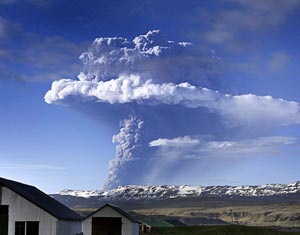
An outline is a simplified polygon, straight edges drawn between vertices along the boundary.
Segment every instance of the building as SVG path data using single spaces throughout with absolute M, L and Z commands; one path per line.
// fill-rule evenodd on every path
M 110 204 L 106 204 L 100 208 L 96 211 L 86 217 L 82 222 L 82 231 L 84 235 L 122 235 L 139 235 L 139 222 L 133 218 L 128 214 L 124 211 L 117 207 Z
M 82 217 L 78 214 L 52 198 L 36 188 L 32 186 L 9 180 L 0 177 L 0 235 L 71 235 L 81 233 L 81 223 Z
M 152 228 L 162 228 L 179 227 L 183 227 L 187 225 L 180 220 L 178 219 L 165 219 L 163 220 L 147 220 L 141 221 L 142 231 L 142 232 L 146 233 L 150 233 Z
M 166 228 L 175 227 L 175 226 L 163 220 L 149 220 L 147 221 L 141 221 L 142 225 L 142 232 L 145 233 L 150 233 L 152 228 Z
M 178 219 L 164 219 L 165 223 L 166 221 L 167 223 L 172 225 L 176 227 L 183 227 L 188 226 L 180 220 Z
M 139 235 L 139 223 L 123 210 L 110 204 L 106 204 L 85 218 L 70 209 L 36 188 L 32 186 L 6 179 L 0 177 L 0 235 Z

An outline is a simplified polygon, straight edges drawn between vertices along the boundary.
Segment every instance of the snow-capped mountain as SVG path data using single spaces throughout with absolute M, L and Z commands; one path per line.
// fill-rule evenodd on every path
M 234 219 L 241 223 L 258 225 L 283 226 L 294 226 L 299 223 L 300 187 L 300 181 L 288 184 L 269 184 L 257 186 L 171 186 L 164 185 L 160 186 L 140 186 L 136 185 L 120 186 L 111 190 L 106 191 L 102 190 L 64 190 L 51 196 L 57 200 L 71 208 L 79 209 L 81 213 L 90 208 L 99 208 L 105 203 L 111 203 L 127 210 L 133 211 L 132 215 L 139 219 L 159 218 L 163 217 L 172 218 L 180 218 L 188 224 L 203 224 L 203 218 L 208 219 L 212 219 L 214 224 L 216 218 L 231 223 L 232 219 L 230 210 L 234 210 Z
M 149 199 L 154 200 L 159 200 L 176 198 L 199 197 L 205 196 L 207 197 L 211 196 L 226 197 L 234 196 L 243 197 L 256 197 L 279 196 L 300 193 L 300 181 L 288 184 L 269 184 L 258 186 L 186 186 L 188 185 L 180 186 L 169 186 L 165 185 L 159 186 L 140 186 L 136 185 L 120 186 L 109 191 L 93 190 L 64 190 L 54 195 L 55 197 L 62 196 L 69 196 L 85 198 L 97 198 L 97 200 L 119 201 L 128 200 L 145 200 Z

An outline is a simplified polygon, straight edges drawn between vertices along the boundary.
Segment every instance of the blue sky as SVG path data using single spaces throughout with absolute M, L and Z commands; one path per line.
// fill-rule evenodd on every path
M 66 188 L 98 189 L 109 183 L 113 186 L 124 184 L 260 184 L 276 182 L 286 183 L 300 179 L 299 166 L 300 101 L 299 62 L 300 56 L 299 1 L 268 0 L 262 1 L 239 0 L 217 1 L 128 1 L 84 1 L 28 0 L 0 0 L 0 176 L 33 184 L 50 193 Z M 115 94 L 105 93 L 101 81 L 114 83 L 113 78 L 121 82 L 138 82 L 140 88 L 146 92 L 149 83 L 159 90 L 166 84 L 176 92 L 168 94 L 147 93 L 147 99 L 143 96 L 128 97 L 137 88 L 133 86 L 126 90 L 127 100 Z M 104 59 L 114 61 L 97 65 L 91 61 L 84 67 L 78 56 L 87 51 L 96 58 L 113 50 L 121 52 L 128 49 L 140 55 L 142 59 L 132 58 L 131 67 L 116 64 L 115 59 L 125 59 L 107 55 Z M 219 92 L 220 96 L 212 98 L 211 103 L 203 103 L 202 96 L 211 97 L 212 93 L 199 90 L 202 98 L 195 94 L 193 108 L 189 95 L 189 88 L 173 88 L 181 82 Z M 133 49 L 131 40 L 140 35 L 146 35 L 143 39 L 149 48 L 159 47 L 158 53 Z M 126 37 L 131 45 L 118 44 L 114 48 L 108 47 L 108 38 L 93 46 L 94 39 L 101 37 Z M 163 46 L 170 47 L 173 54 L 163 54 Z M 80 93 L 76 89 L 84 85 L 91 90 Z M 192 42 L 192 46 L 181 47 L 177 42 Z M 81 72 L 86 76 L 81 83 L 76 76 Z M 69 93 L 57 98 L 65 88 L 71 89 Z M 55 90 L 51 85 L 54 80 L 61 80 Z M 44 96 L 51 88 L 51 96 L 45 103 Z M 124 138 L 133 136 L 138 136 L 133 143 Z M 161 30 L 160 34 L 146 32 L 157 29 Z M 166 44 L 168 40 L 175 41 L 176 45 Z M 268 95 L 274 98 L 266 99 L 259 98 Z M 93 86 L 98 86 L 99 91 L 93 91 Z M 71 79 L 67 85 L 63 78 Z M 240 95 L 253 94 L 253 98 Z M 229 101 L 224 94 L 231 94 Z

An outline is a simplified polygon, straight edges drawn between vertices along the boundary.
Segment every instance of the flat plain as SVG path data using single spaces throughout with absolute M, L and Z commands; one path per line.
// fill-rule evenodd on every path
M 227 226 L 190 226 L 186 227 L 164 228 L 156 228 L 151 231 L 150 235 L 300 235 L 300 232 L 286 231 L 281 231 L 276 229 L 261 227 L 240 226 L 234 225 L 229 225 Z
M 177 204 L 177 207 L 174 203 L 154 206 L 153 207 L 133 209 L 133 212 L 150 217 L 157 217 L 162 218 L 167 217 L 178 218 L 190 225 L 205 224 L 205 221 L 211 221 L 216 220 L 216 224 L 220 220 L 233 224 L 256 226 L 269 226 L 292 227 L 300 227 L 300 203 L 298 202 L 275 203 L 267 202 L 243 202 L 219 200 L 211 200 L 205 201 L 195 203 Z

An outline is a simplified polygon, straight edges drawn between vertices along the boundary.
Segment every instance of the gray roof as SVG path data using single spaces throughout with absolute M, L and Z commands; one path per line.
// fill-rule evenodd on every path
M 167 222 L 163 220 L 144 220 L 140 222 L 142 222 L 142 223 L 147 225 L 151 227 L 159 228 L 170 227 L 175 227 L 174 225 Z
M 178 219 L 165 219 L 163 220 L 170 224 L 174 225 L 176 227 L 182 227 L 187 225 Z
M 3 186 L 8 188 L 21 196 L 37 206 L 50 214 L 58 219 L 65 220 L 81 220 L 82 218 L 81 216 L 69 208 L 52 198 L 38 189 L 36 187 L 24 184 L 14 181 L 6 179 L 0 177 L 0 186 Z
M 99 211 L 106 207 L 110 207 L 111 208 L 128 219 L 129 220 L 134 223 L 139 223 L 136 219 L 131 216 L 126 212 L 122 209 L 116 206 L 109 203 L 104 204 L 102 207 L 101 207 L 84 218 L 87 218 L 93 215 Z

